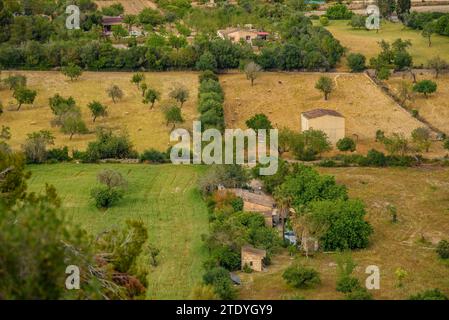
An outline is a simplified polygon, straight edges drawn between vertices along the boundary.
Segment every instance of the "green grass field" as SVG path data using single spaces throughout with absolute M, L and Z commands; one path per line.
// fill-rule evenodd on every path
M 147 297 L 151 299 L 179 299 L 188 298 L 192 288 L 202 281 L 202 263 L 207 254 L 202 245 L 201 234 L 208 233 L 208 224 L 207 209 L 196 187 L 197 178 L 207 168 L 199 166 L 186 166 L 162 165 L 158 166 L 144 165 L 104 164 L 58 164 L 52 165 L 29 166 L 32 174 L 29 184 L 29 191 L 42 191 L 46 182 L 55 186 L 68 214 L 78 223 L 94 234 L 122 224 L 127 218 L 142 219 L 148 227 L 150 242 L 160 249 L 159 265 L 151 271 Z M 117 206 L 106 211 L 99 211 L 90 199 L 90 189 L 96 185 L 96 176 L 99 171 L 108 168 L 118 170 L 128 181 L 128 189 L 125 197 Z
M 442 58 L 449 60 L 449 37 L 434 35 L 432 37 L 432 46 L 428 47 L 427 39 L 422 36 L 420 31 L 407 28 L 401 23 L 396 23 L 386 22 L 381 24 L 381 30 L 377 33 L 374 31 L 368 31 L 364 29 L 353 29 L 346 20 L 340 21 L 332 20 L 326 28 L 340 41 L 343 46 L 347 47 L 350 52 L 363 53 L 367 58 L 367 62 L 372 57 L 377 55 L 380 50 L 378 43 L 381 39 L 391 42 L 398 38 L 407 39 L 412 42 L 412 46 L 409 50 L 413 57 L 413 61 L 415 66 L 425 65 L 428 60 L 433 57 L 438 55 Z

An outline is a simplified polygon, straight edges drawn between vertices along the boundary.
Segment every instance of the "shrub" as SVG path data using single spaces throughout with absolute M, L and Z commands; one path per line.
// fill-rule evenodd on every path
M 54 137 L 50 132 L 45 130 L 41 130 L 41 131 L 28 134 L 25 143 L 22 147 L 24 153 L 26 158 L 26 163 L 43 163 L 47 158 L 47 151 L 46 149 L 48 145 L 54 145 Z
M 449 242 L 445 240 L 441 240 L 438 244 L 436 250 L 440 258 L 445 259 L 449 259 Z
M 94 200 L 97 208 L 107 208 L 111 207 L 116 204 L 119 200 L 123 198 L 123 191 L 119 189 L 111 188 L 105 187 L 107 186 L 103 186 L 101 187 L 97 187 L 91 190 L 91 196 Z
M 339 150 L 342 151 L 351 151 L 351 152 L 355 151 L 356 147 L 356 144 L 354 140 L 348 137 L 346 137 L 339 140 L 336 145 Z
M 362 54 L 358 53 L 352 53 L 348 55 L 347 60 L 348 65 L 352 72 L 360 72 L 366 69 L 366 64 L 365 66 L 366 61 L 366 57 Z
M 233 208 L 235 212 L 242 211 L 244 206 L 244 203 L 242 198 L 240 197 L 236 197 L 231 201 L 231 205 Z
M 97 137 L 96 141 L 89 143 L 84 157 L 86 161 L 91 162 L 95 162 L 101 159 L 106 159 L 110 158 L 119 159 L 134 158 L 138 158 L 137 152 L 133 149 L 133 145 L 130 141 L 128 136 L 124 134 L 118 135 L 114 135 L 112 131 L 102 130 L 97 131 Z
M 214 92 L 218 94 L 223 97 L 224 96 L 222 87 L 220 86 L 219 82 L 211 79 L 207 79 L 207 80 L 201 82 L 199 89 L 199 94 L 207 93 L 210 92 Z
M 346 300 L 373 300 L 372 294 L 365 288 L 361 287 L 359 288 L 346 294 L 346 297 L 345 295 Z
M 342 277 L 337 281 L 336 290 L 343 293 L 347 293 L 355 291 L 355 290 L 360 288 L 360 283 L 358 279 L 354 277 L 349 276 L 345 276 L 343 277 Z
M 284 272 L 282 276 L 286 281 L 290 285 L 296 288 L 306 288 L 313 287 L 317 285 L 321 282 L 319 274 L 316 270 L 312 268 L 299 265 L 294 265 L 296 266 L 291 266 L 287 268 Z
M 351 19 L 352 15 L 353 15 L 352 11 L 349 10 L 346 5 L 342 4 L 335 4 L 331 6 L 326 10 L 326 16 L 331 20 L 346 20 Z
M 214 249 L 212 253 L 212 256 L 219 266 L 223 267 L 228 270 L 232 271 L 240 269 L 241 260 L 240 256 L 240 252 L 237 252 L 233 250 L 228 246 L 223 245 Z
M 321 16 L 319 19 L 320 23 L 322 26 L 326 26 L 329 25 L 329 18 L 325 16 Z
M 222 299 L 228 300 L 236 298 L 236 291 L 233 287 L 232 281 L 231 280 L 229 271 L 221 267 L 216 267 L 209 270 L 207 270 L 203 276 L 203 280 L 206 285 L 212 285 L 216 294 Z
M 48 150 L 47 155 L 47 161 L 52 161 L 59 162 L 70 161 L 71 159 L 68 152 L 68 148 L 69 147 L 65 146 L 61 148 L 55 148 Z
M 212 80 L 218 82 L 218 76 L 211 70 L 206 70 L 202 72 L 201 73 L 199 76 L 199 82 L 202 83 L 204 81 L 208 80 Z
M 140 160 L 141 162 L 160 163 L 164 163 L 168 162 L 168 157 L 166 153 L 162 152 L 159 151 L 152 148 L 153 149 L 145 150 L 140 156 Z
M 449 300 L 449 298 L 445 295 L 438 289 L 433 289 L 431 290 L 427 290 L 411 296 L 408 298 L 411 300 Z
M 366 159 L 367 165 L 375 166 L 379 167 L 383 167 L 387 165 L 387 163 L 386 156 L 381 152 L 374 149 L 371 149 L 368 153 Z

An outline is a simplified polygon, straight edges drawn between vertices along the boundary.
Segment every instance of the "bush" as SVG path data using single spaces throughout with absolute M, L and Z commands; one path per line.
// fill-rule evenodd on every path
M 203 81 L 210 80 L 217 81 L 219 80 L 217 75 L 211 70 L 206 70 L 202 72 L 201 73 L 199 76 L 199 82 L 202 83 Z
M 115 135 L 110 131 L 105 130 L 101 130 L 97 132 L 97 140 L 88 144 L 88 147 L 84 156 L 85 161 L 91 162 L 95 162 L 101 159 L 110 159 L 108 158 L 117 159 L 138 158 L 138 153 L 133 149 L 133 145 L 130 141 L 128 136 L 123 134 L 121 135 Z
M 223 91 L 221 87 L 219 82 L 211 79 L 207 79 L 207 80 L 202 81 L 199 88 L 199 94 L 214 92 L 221 96 L 222 97 L 224 97 Z
M 242 198 L 241 197 L 237 197 L 231 201 L 231 204 L 235 212 L 242 211 L 244 206 L 244 202 Z
M 287 268 L 284 272 L 282 276 L 286 281 L 290 285 L 296 288 L 308 288 L 313 287 L 317 285 L 321 282 L 319 274 L 314 268 L 306 267 L 301 265 L 292 266 Z
M 221 246 L 214 249 L 211 255 L 218 264 L 220 266 L 228 270 L 232 271 L 239 270 L 240 268 L 241 261 L 240 252 L 237 252 L 233 250 L 228 246 Z
M 348 65 L 352 72 L 360 72 L 366 69 L 366 64 L 365 66 L 366 61 L 366 57 L 362 54 L 358 53 L 352 53 L 348 55 L 347 60 Z
M 216 294 L 222 299 L 229 300 L 235 298 L 237 294 L 234 288 L 231 280 L 229 271 L 221 267 L 216 267 L 211 269 L 206 271 L 206 272 L 203 276 L 203 280 L 206 285 L 212 285 Z
M 351 19 L 352 15 L 353 15 L 352 11 L 349 10 L 346 5 L 342 4 L 336 4 L 329 7 L 326 11 L 326 16 L 331 20 L 346 20 Z
M 350 151 L 352 152 L 356 150 L 356 144 L 354 140 L 348 137 L 346 137 L 339 140 L 336 145 L 339 150 L 342 151 Z
M 162 152 L 159 151 L 152 148 L 153 149 L 145 150 L 140 156 L 140 160 L 141 162 L 160 163 L 164 163 L 168 162 L 168 157 L 166 153 Z
M 350 276 L 346 276 L 342 277 L 337 281 L 336 290 L 343 293 L 349 293 L 355 291 L 355 290 L 360 288 L 360 283 L 358 279 Z
M 438 243 L 436 251 L 441 259 L 449 259 L 449 242 L 445 240 L 442 240 Z
M 447 296 L 442 293 L 439 289 L 433 289 L 431 290 L 427 290 L 419 293 L 415 295 L 410 296 L 409 299 L 412 300 L 449 300 Z
M 346 294 L 346 300 L 373 300 L 372 294 L 365 288 L 362 288 L 362 287 Z
M 321 16 L 319 19 L 320 23 L 322 26 L 326 26 L 329 25 L 329 18 L 325 16 Z
M 100 186 L 102 187 L 97 187 L 91 190 L 91 196 L 94 200 L 97 208 L 109 208 L 116 204 L 117 202 L 123 198 L 123 191 L 119 189 L 111 188 L 109 188 L 105 186 Z
M 71 159 L 68 152 L 68 148 L 69 147 L 65 146 L 61 148 L 55 148 L 48 150 L 47 155 L 47 161 L 59 162 L 70 161 Z

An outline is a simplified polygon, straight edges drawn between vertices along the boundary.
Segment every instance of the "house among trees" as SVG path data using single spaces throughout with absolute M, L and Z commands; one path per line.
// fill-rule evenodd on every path
M 230 28 L 219 30 L 217 31 L 217 35 L 222 39 L 228 39 L 234 43 L 238 43 L 242 40 L 252 45 L 253 41 L 257 39 L 263 40 L 267 40 L 269 34 L 268 32 L 260 31 L 253 29 L 250 25 L 244 28 L 236 27 L 238 28 Z
M 345 118 L 338 112 L 334 110 L 326 109 L 315 109 L 301 113 L 301 131 L 305 131 L 310 129 L 319 130 L 323 131 L 327 136 L 330 142 L 335 145 L 337 141 L 345 137 Z
M 112 33 L 112 27 L 116 25 L 122 25 L 124 24 L 122 16 L 117 16 L 113 17 L 109 16 L 103 16 L 102 19 L 103 33 L 106 35 L 111 35 Z
M 277 224 L 279 219 L 278 210 L 275 203 L 274 199 L 270 196 L 262 193 L 255 193 L 245 189 L 228 189 L 232 192 L 238 197 L 242 198 L 244 205 L 243 210 L 249 212 L 255 212 L 263 214 L 265 221 L 265 225 L 268 227 L 273 227 L 273 224 Z
M 241 247 L 241 263 L 242 271 L 245 267 L 245 265 L 255 271 L 259 271 L 259 272 L 263 270 L 263 260 L 266 256 L 266 250 L 254 248 L 254 247 L 248 245 Z

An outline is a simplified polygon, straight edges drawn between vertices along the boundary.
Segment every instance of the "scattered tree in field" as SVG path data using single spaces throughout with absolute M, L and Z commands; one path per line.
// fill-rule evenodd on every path
M 262 70 L 261 66 L 260 66 L 254 62 L 251 61 L 246 65 L 244 69 L 247 79 L 251 81 L 251 86 L 253 86 L 254 82 L 254 81 L 258 76 L 261 70 Z
M 315 86 L 315 88 L 323 92 L 325 101 L 326 99 L 327 101 L 330 94 L 333 90 L 334 89 L 334 85 L 332 79 L 328 77 L 324 76 L 323 76 L 321 77 L 320 77 Z
M 347 60 L 348 65 L 352 72 L 360 72 L 366 69 L 366 64 L 365 66 L 366 61 L 366 57 L 362 54 L 358 53 L 352 53 L 348 55 Z
M 246 124 L 248 128 L 255 130 L 264 129 L 268 130 L 273 128 L 271 121 L 268 118 L 265 114 L 257 114 L 252 117 L 246 121 Z
M 112 85 L 107 89 L 107 93 L 110 98 L 112 98 L 114 105 L 116 102 L 116 100 L 119 100 L 123 98 L 123 91 L 116 85 Z
M 439 75 L 442 70 L 447 69 L 449 68 L 449 64 L 438 56 L 436 56 L 428 61 L 427 66 L 429 69 L 433 69 L 435 72 L 435 78 L 438 78 Z
M 350 24 L 352 28 L 358 29 L 362 28 L 366 28 L 366 23 L 365 25 L 366 19 L 366 17 L 362 15 L 355 14 L 351 17 L 351 21 L 349 22 L 349 26 Z
M 70 134 L 70 140 L 72 140 L 74 134 L 86 134 L 88 131 L 85 123 L 79 114 L 75 113 L 68 113 L 63 117 L 62 122 L 61 131 L 66 134 Z
M 291 146 L 293 145 L 295 140 L 298 140 L 298 136 L 300 133 L 294 131 L 288 128 L 285 127 L 280 129 L 278 135 L 278 139 L 279 153 L 281 154 L 285 152 L 289 152 L 291 150 Z
M 432 44 L 431 39 L 432 35 L 434 34 L 436 30 L 436 26 L 434 22 L 427 22 L 429 23 L 425 24 L 421 33 L 423 37 L 427 38 L 428 42 L 428 47 L 431 47 Z
M 54 137 L 49 131 L 45 130 L 41 130 L 41 131 L 28 134 L 25 143 L 22 147 L 27 163 L 42 163 L 46 160 L 47 154 L 47 146 L 54 144 Z
M 306 267 L 301 265 L 294 265 L 296 266 L 291 266 L 286 269 L 282 275 L 285 281 L 290 285 L 295 288 L 309 288 L 314 287 L 321 283 L 320 277 L 318 272 L 314 269 L 310 267 Z
M 22 75 L 11 75 L 6 78 L 2 81 L 9 87 L 10 90 L 15 90 L 20 87 L 26 87 L 27 81 L 27 80 L 26 76 Z
M 72 81 L 79 78 L 81 76 L 82 72 L 82 68 L 72 63 L 70 63 L 70 64 L 62 68 L 62 72 L 65 76 L 69 77 L 71 81 Z
M 298 135 L 292 140 L 290 148 L 293 153 L 297 159 L 305 161 L 309 161 L 314 160 L 324 152 L 331 150 L 331 145 L 326 134 L 322 131 L 318 130 L 311 129 L 304 131 Z
M 183 104 L 188 100 L 189 96 L 189 92 L 186 86 L 178 83 L 176 84 L 175 84 L 169 94 L 170 97 L 174 99 L 180 103 L 180 108 L 182 108 Z
M 98 101 L 94 101 L 88 104 L 88 108 L 90 109 L 92 115 L 92 119 L 94 123 L 98 117 L 105 117 L 108 115 L 107 111 L 107 107 L 103 105 L 99 102 Z
M 16 88 L 13 94 L 13 97 L 17 100 L 18 104 L 17 112 L 18 111 L 19 111 L 22 105 L 25 104 L 33 104 L 36 97 L 37 93 L 35 90 L 31 90 L 25 87 L 19 87 L 17 88 Z
M 350 151 L 352 152 L 356 150 L 356 144 L 354 140 L 348 137 L 346 137 L 339 140 L 336 145 L 339 150 L 342 151 Z
M 428 94 L 429 95 L 437 91 L 437 84 L 433 81 L 429 80 L 422 80 L 418 82 L 413 86 L 413 91 L 416 92 L 424 94 L 425 97 L 428 98 Z
M 144 97 L 146 92 L 148 88 L 148 85 L 145 83 L 141 83 L 140 88 L 142 92 L 142 97 Z
M 138 89 L 139 87 L 141 82 L 145 80 L 145 75 L 141 73 L 135 73 L 132 77 L 131 82 L 137 86 Z
M 423 151 L 428 152 L 431 144 L 430 130 L 428 128 L 424 127 L 420 127 L 415 129 L 414 129 L 411 134 L 412 140 L 416 146 L 416 147 L 419 151 Z
M 175 106 L 172 106 L 165 109 L 164 113 L 166 121 L 166 125 L 167 127 L 170 123 L 173 125 L 172 130 L 175 128 L 176 124 L 185 122 L 184 121 L 184 120 L 181 113 L 181 109 L 179 107 Z
M 150 88 L 146 91 L 145 96 L 143 102 L 144 103 L 146 104 L 151 103 L 150 109 L 153 109 L 154 105 L 156 101 L 160 100 L 161 95 L 160 92 L 152 88 Z
M 413 99 L 413 88 L 411 84 L 410 84 L 406 81 L 401 81 L 399 85 L 398 92 L 398 96 L 402 104 L 403 104 L 407 101 L 409 101 Z
M 436 250 L 436 251 L 438 255 L 441 259 L 449 259 L 449 242 L 446 240 L 440 240 L 438 243 Z
M 121 187 L 125 187 L 127 186 L 127 182 L 120 172 L 114 170 L 108 169 L 104 169 L 98 173 L 97 178 L 98 182 L 105 185 L 109 188 Z

